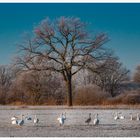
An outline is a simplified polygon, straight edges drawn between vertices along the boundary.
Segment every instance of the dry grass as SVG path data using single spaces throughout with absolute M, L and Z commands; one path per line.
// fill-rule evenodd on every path
M 73 105 L 80 106 L 94 106 L 98 105 L 108 107 L 116 106 L 121 105 L 140 105 L 140 92 L 139 90 L 127 91 L 126 91 L 115 97 L 111 97 L 109 94 L 102 91 L 101 90 L 99 87 L 91 85 L 89 85 L 85 86 L 76 88 L 73 94 Z M 13 102 L 10 102 L 9 105 L 18 105 L 16 106 L 25 105 L 45 105 L 49 106 L 54 105 L 52 106 L 59 105 L 67 105 L 66 100 L 66 98 L 57 98 L 52 96 L 48 98 L 45 98 L 47 97 L 41 99 L 39 102 L 39 104 L 32 104 L 28 102 L 22 102 L 19 100 L 15 98 L 17 100 L 13 100 Z
M 9 104 L 10 105 L 19 106 L 22 105 L 26 105 L 24 103 L 19 101 L 16 101 Z
M 123 105 L 124 104 L 131 105 L 140 104 L 140 94 L 138 90 L 134 90 L 132 91 L 126 91 L 123 93 L 115 97 L 106 99 L 107 100 L 103 100 L 102 103 L 104 105 L 120 105 L 118 104 Z
M 102 100 L 108 98 L 109 96 L 108 94 L 101 91 L 99 87 L 91 85 L 87 85 L 89 86 L 80 87 L 75 90 L 74 95 L 75 95 L 74 98 L 74 105 L 98 105 L 102 103 Z
M 80 87 L 75 90 L 74 95 L 75 95 L 74 98 L 74 105 L 99 105 L 108 106 L 106 105 L 110 106 L 123 105 L 135 105 L 140 104 L 140 92 L 139 90 L 127 91 L 126 91 L 115 97 L 112 97 L 108 94 L 102 91 L 101 90 L 99 87 L 91 85 L 87 85 L 89 86 Z

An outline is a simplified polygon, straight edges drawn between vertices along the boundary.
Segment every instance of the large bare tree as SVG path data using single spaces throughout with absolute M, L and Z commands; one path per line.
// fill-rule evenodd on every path
M 22 52 L 21 56 L 19 56 L 17 60 L 17 64 L 29 70 L 48 70 L 57 72 L 62 74 L 67 88 L 67 102 L 68 106 L 72 106 L 72 77 L 79 71 L 84 68 L 88 68 L 92 64 L 97 65 L 95 66 L 96 68 L 99 63 L 100 66 L 103 60 L 106 55 L 106 50 L 101 46 L 108 41 L 107 35 L 103 33 L 97 34 L 99 35 L 94 35 L 89 32 L 86 27 L 86 24 L 82 22 L 79 18 L 67 17 L 61 17 L 61 18 L 51 21 L 48 18 L 42 21 L 41 22 L 38 27 L 35 28 L 35 35 L 34 39 L 30 39 L 28 38 L 24 43 L 20 45 Z

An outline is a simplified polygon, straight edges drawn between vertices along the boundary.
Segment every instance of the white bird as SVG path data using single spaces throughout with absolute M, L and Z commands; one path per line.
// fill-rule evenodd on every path
M 137 117 L 136 120 L 139 121 L 140 120 L 139 113 L 137 113 Z
M 122 113 L 118 113 L 122 115 L 119 117 L 121 119 L 125 119 L 125 116 L 123 116 Z
M 62 115 L 56 119 L 59 121 L 60 126 L 64 124 L 64 122 L 66 119 L 66 113 L 65 116 L 62 112 Z
M 17 119 L 18 117 L 14 115 L 15 116 L 11 117 L 11 121 Z
M 114 120 L 120 119 L 119 118 L 118 113 L 116 113 L 115 117 L 114 115 Z
M 21 114 L 21 119 L 17 120 L 16 119 L 17 125 L 22 126 L 24 123 L 23 116 L 25 115 Z
M 122 119 L 125 119 L 125 116 L 121 116 L 118 118 Z
M 88 126 L 91 121 L 91 113 L 89 113 L 89 117 L 85 122 L 86 124 L 87 122 Z
M 99 123 L 98 114 L 96 114 L 95 117 L 94 122 L 93 120 L 94 125 L 98 125 Z
M 11 121 L 12 124 L 17 124 L 17 121 L 18 117 L 14 116 L 12 117 L 11 118 L 12 123 Z
M 33 121 L 35 125 L 36 124 L 40 121 L 39 120 L 36 116 L 36 114 Z
M 131 112 L 130 115 L 130 120 L 133 120 L 133 117 Z
M 11 123 L 15 125 L 16 123 L 17 125 L 17 120 L 12 120 L 12 122 Z

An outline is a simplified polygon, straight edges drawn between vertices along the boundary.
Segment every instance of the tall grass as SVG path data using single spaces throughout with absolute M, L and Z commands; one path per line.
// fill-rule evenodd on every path
M 110 95 L 102 91 L 101 90 L 100 88 L 94 85 L 86 85 L 88 86 L 78 87 L 79 88 L 75 89 L 74 94 L 74 105 L 98 105 L 102 103 L 102 100 L 104 100 L 108 98 L 109 96 Z
M 120 105 L 124 104 L 129 105 L 140 104 L 140 91 L 138 90 L 124 91 L 126 92 L 121 93 L 121 94 L 114 97 L 110 97 L 112 96 L 108 94 L 110 93 L 103 92 L 99 87 L 91 85 L 87 85 L 87 86 L 80 87 L 75 90 L 74 93 L 74 105 Z

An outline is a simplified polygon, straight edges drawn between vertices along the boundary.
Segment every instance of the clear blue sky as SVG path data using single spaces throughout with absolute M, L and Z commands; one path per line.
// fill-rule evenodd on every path
M 33 32 L 33 28 L 43 19 L 49 16 L 51 19 L 56 18 L 62 16 L 73 16 L 80 17 L 82 21 L 90 23 L 89 25 L 89 29 L 95 32 L 106 32 L 111 40 L 106 45 L 113 49 L 125 66 L 133 72 L 135 68 L 140 62 L 140 4 L 107 4 L 109 3 L 103 4 L 97 4 L 93 3 L 87 4 L 46 4 L 13 4 L 2 4 L 1 2 L 0 7 L 0 64 L 7 64 L 11 63 L 11 59 L 15 56 L 17 49 L 16 44 L 21 40 L 23 32 Z

